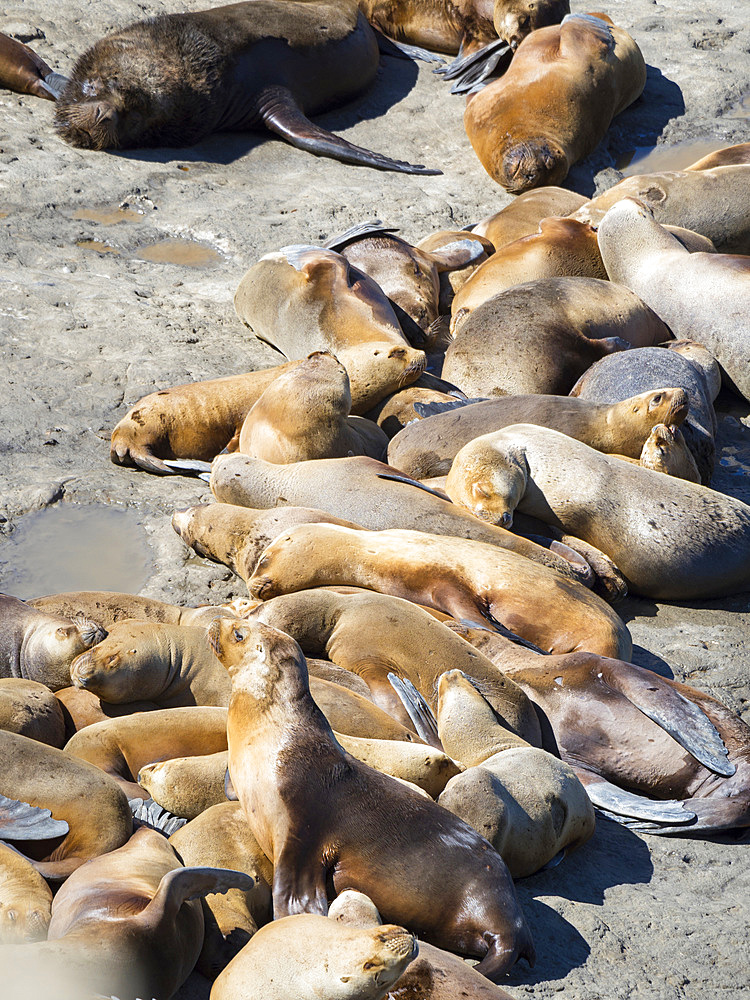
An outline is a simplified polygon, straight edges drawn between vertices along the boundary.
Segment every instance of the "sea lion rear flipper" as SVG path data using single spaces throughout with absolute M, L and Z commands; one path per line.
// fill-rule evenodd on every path
M 434 62 L 442 65 L 445 60 L 438 54 L 418 46 L 394 40 L 371 25 L 376 37 L 381 55 L 389 56 L 402 59 L 410 58 L 428 62 Z
M 146 799 L 134 798 L 128 800 L 134 820 L 134 828 L 141 826 L 146 826 L 159 832 L 168 837 L 187 823 L 187 819 L 177 816 L 165 809 L 152 798 Z
M 157 921 L 174 919 L 183 903 L 215 893 L 223 893 L 235 887 L 247 893 L 254 886 L 254 879 L 245 873 L 230 869 L 207 867 L 187 867 L 174 869 L 163 876 L 154 897 L 141 913 L 149 921 Z
M 325 248 L 333 250 L 338 252 L 348 244 L 361 238 L 374 234 L 399 232 L 397 227 L 387 227 L 383 226 L 380 220 L 375 220 L 357 224 L 349 228 L 342 233 L 331 238 L 321 245 Z
M 443 752 L 443 747 L 439 737 L 437 724 L 434 714 L 423 697 L 410 680 L 399 677 L 391 671 L 388 675 L 388 680 L 400 699 L 419 736 L 427 744 Z
M 444 379 L 425 370 L 412 386 L 432 389 L 453 396 L 457 399 L 468 402 L 475 401 L 484 401 L 484 397 L 478 398 L 474 400 L 468 400 L 465 394 L 459 387 Z
M 70 81 L 68 78 L 61 74 L 55 72 L 51 72 L 45 76 L 41 82 L 42 87 L 47 91 L 53 100 L 58 100 L 61 96 L 63 91 Z
M 574 770 L 595 807 L 613 819 L 626 825 L 632 820 L 641 820 L 660 825 L 693 824 L 697 815 L 692 812 L 680 800 L 653 800 L 620 788 L 594 772 L 574 766 Z
M 498 633 L 512 642 L 524 648 L 526 648 L 541 655 L 549 655 L 549 651 L 544 650 L 532 642 L 513 632 L 496 619 L 488 608 L 482 610 L 482 614 L 491 624 Z M 475 623 L 465 619 L 462 623 L 472 626 L 477 627 Z
M 509 61 L 512 54 L 510 46 L 503 39 L 498 39 L 467 56 L 463 56 L 460 50 L 457 57 L 447 67 L 440 67 L 432 72 L 442 75 L 444 79 L 455 81 L 451 88 L 451 93 L 457 94 L 470 92 L 474 87 L 480 88 L 483 83 L 496 69 L 501 60 Z M 503 71 L 508 68 L 504 66 Z
M 224 785 L 224 790 L 225 796 L 228 801 L 239 801 L 230 774 L 228 767 L 225 772 Z
M 37 807 L 20 800 L 12 799 L 0 794 L 0 840 L 44 840 L 66 835 L 69 831 L 69 824 L 62 820 L 55 820 L 49 809 Z
M 429 403 L 415 402 L 413 406 L 416 412 L 423 418 L 441 413 L 448 412 L 470 405 L 477 402 L 485 401 L 484 397 L 472 398 L 457 399 L 451 402 L 427 402 Z
M 203 461 L 187 459 L 177 460 L 166 460 L 162 463 L 171 470 L 188 472 L 203 473 L 210 473 L 211 469 L 211 463 Z
M 269 130 L 281 136 L 292 145 L 320 156 L 327 156 L 344 162 L 407 173 L 432 175 L 441 174 L 442 171 L 393 159 L 352 144 L 340 137 L 316 125 L 307 118 L 288 89 L 280 86 L 267 89 L 259 100 L 258 115 Z
M 662 728 L 680 745 L 708 769 L 721 776 L 730 777 L 736 772 L 735 765 L 728 761 L 728 751 L 719 733 L 703 710 L 665 682 L 662 678 L 650 671 L 630 665 L 625 668 L 621 663 L 616 670 L 604 669 L 604 680 L 612 688 L 623 694 L 636 708 Z

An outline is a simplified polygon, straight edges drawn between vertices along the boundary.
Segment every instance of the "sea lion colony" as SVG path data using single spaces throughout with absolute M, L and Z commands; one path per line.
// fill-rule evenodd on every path
M 177 387 L 141 399 L 112 431 L 112 462 L 161 475 L 196 472 L 210 482 L 215 502 L 174 513 L 173 528 L 198 554 L 226 564 L 248 588 L 231 605 L 191 609 L 107 591 L 0 599 L 0 733 L 4 764 L 0 787 L 0 930 L 13 998 L 52 982 L 59 996 L 171 997 L 195 966 L 214 980 L 213 1000 L 417 996 L 431 1000 L 508 995 L 491 981 L 536 951 L 511 881 L 558 862 L 593 834 L 595 808 L 635 829 L 656 834 L 703 834 L 750 826 L 750 728 L 709 695 L 630 664 L 631 636 L 610 603 L 630 590 L 663 599 L 701 598 L 750 590 L 750 507 L 709 489 L 716 425 L 713 403 L 721 376 L 747 399 L 749 263 L 746 205 L 750 169 L 747 146 L 728 149 L 686 171 L 632 178 L 591 202 L 547 185 L 470 231 L 425 235 L 418 248 L 376 226 L 361 226 L 323 247 L 293 245 L 272 250 L 248 269 L 235 294 L 240 321 L 286 358 L 277 368 Z M 491 134 L 515 114 L 519 147 L 499 152 L 491 173 L 513 190 L 559 178 L 600 139 L 614 113 L 643 89 L 636 45 L 601 17 L 565 17 L 568 5 L 497 3 L 460 5 L 458 23 L 440 3 L 417 25 L 395 3 L 362 5 L 375 27 L 398 38 L 467 57 L 499 35 L 515 51 L 508 73 L 470 100 L 467 113 L 489 104 L 478 143 L 496 153 Z M 513 82 L 549 44 L 568 56 L 552 67 L 575 97 L 564 120 L 512 97 Z M 55 100 L 61 80 L 28 49 L 1 47 L 4 84 Z M 85 87 L 97 106 L 84 113 L 109 135 L 123 115 Z M 336 21 L 340 40 L 369 31 L 356 13 Z M 576 66 L 591 57 L 593 91 L 576 92 Z M 329 142 L 303 115 L 313 101 L 292 114 L 293 128 Z M 314 23 L 302 20 L 295 44 L 313 46 Z M 359 150 L 352 160 L 385 167 L 385 158 Z M 579 111 L 594 99 L 602 116 L 582 123 Z M 256 31 L 241 44 L 264 45 L 269 34 Z M 449 953 L 480 959 L 475 972 Z M 207 18 L 221 37 L 221 16 Z

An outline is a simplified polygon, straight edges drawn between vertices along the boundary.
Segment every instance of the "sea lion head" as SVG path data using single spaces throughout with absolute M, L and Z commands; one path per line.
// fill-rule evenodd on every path
M 154 623 L 122 621 L 114 626 L 107 637 L 89 650 L 76 657 L 71 664 L 70 673 L 73 686 L 90 691 L 105 701 L 114 704 L 129 702 L 141 696 L 136 688 L 138 675 L 144 676 L 147 671 L 150 679 L 155 679 L 155 666 L 154 644 L 150 640 L 150 634 L 156 630 Z
M 501 151 L 502 158 L 496 169 L 490 172 L 509 192 L 517 194 L 532 188 L 556 184 L 567 176 L 569 165 L 567 157 L 561 146 L 551 139 L 540 136 L 521 141 L 505 147 Z
M 662 423 L 654 426 L 642 449 L 640 463 L 643 467 L 694 482 L 700 482 L 700 476 L 694 457 L 688 448 L 680 429 Z
M 20 897 L 7 904 L 0 902 L 0 944 L 16 944 L 46 940 L 48 928 L 50 922 L 52 897 L 50 891 L 49 900 L 46 908 L 35 903 L 33 899 L 25 900 Z
M 287 634 L 255 619 L 249 620 L 224 617 L 215 620 L 207 631 L 208 643 L 231 677 L 233 697 L 238 690 L 258 702 L 267 703 L 273 700 L 276 689 L 283 688 L 285 701 L 302 690 L 308 690 L 308 673 L 305 657 L 296 641 Z
M 54 617 L 36 628 L 24 648 L 23 655 L 33 665 L 43 663 L 49 668 L 60 666 L 71 669 L 73 661 L 107 636 L 107 631 L 97 624 L 80 616 L 74 620 Z
M 561 23 L 564 16 L 570 13 L 569 0 L 496 0 L 493 22 L 498 37 L 506 41 L 514 52 L 525 37 L 538 28 Z
M 670 387 L 657 389 L 642 393 L 627 400 L 622 404 L 628 412 L 637 417 L 642 417 L 653 426 L 657 424 L 666 424 L 676 429 L 687 417 L 689 410 L 689 398 L 685 390 L 680 387 Z
M 525 493 L 528 476 L 528 466 L 522 449 L 505 440 L 500 445 L 493 442 L 497 434 L 489 434 L 473 440 L 458 452 L 446 480 L 445 491 L 453 502 L 464 507 L 481 520 L 507 528 L 511 527 L 513 520 L 513 512 Z

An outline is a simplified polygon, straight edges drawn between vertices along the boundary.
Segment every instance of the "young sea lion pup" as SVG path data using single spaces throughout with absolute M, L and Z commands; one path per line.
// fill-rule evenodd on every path
M 494 980 L 522 957 L 534 960 L 534 948 L 507 869 L 491 845 L 456 817 L 397 782 L 361 764 L 342 749 L 309 693 L 306 661 L 297 643 L 284 633 L 263 624 L 226 618 L 217 620 L 208 631 L 209 642 L 233 679 L 227 724 L 229 768 L 233 784 L 257 841 L 274 865 L 274 915 L 277 919 L 297 912 L 327 914 L 328 896 L 351 886 L 369 894 L 386 920 L 403 925 L 441 947 L 483 958 L 477 970 Z

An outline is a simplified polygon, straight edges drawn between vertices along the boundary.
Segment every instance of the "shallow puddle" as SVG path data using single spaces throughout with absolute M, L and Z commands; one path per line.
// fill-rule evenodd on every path
M 145 584 L 153 568 L 152 554 L 143 527 L 137 523 L 137 515 L 128 509 L 106 505 L 81 505 L 64 503 L 26 515 L 18 521 L 12 533 L 0 540 L 0 591 L 23 599 L 74 590 L 109 590 L 136 594 Z
M 681 170 L 707 155 L 728 145 L 724 140 L 698 140 L 668 145 L 639 147 L 621 155 L 614 166 L 626 176 L 672 170 Z
M 83 209 L 78 211 L 73 214 L 72 219 L 96 222 L 110 225 L 128 221 L 142 221 L 143 217 L 140 213 L 132 209 L 126 208 L 119 208 L 115 209 Z
M 211 248 L 194 241 L 176 238 L 164 240 L 142 249 L 136 254 L 138 258 L 158 263 L 168 263 L 191 267 L 207 267 L 212 266 L 222 261 L 222 257 L 218 252 Z
M 102 254 L 107 254 L 120 255 L 120 251 L 113 247 L 112 247 L 107 244 L 97 240 L 80 240 L 76 242 L 76 246 L 84 249 L 93 250 Z

